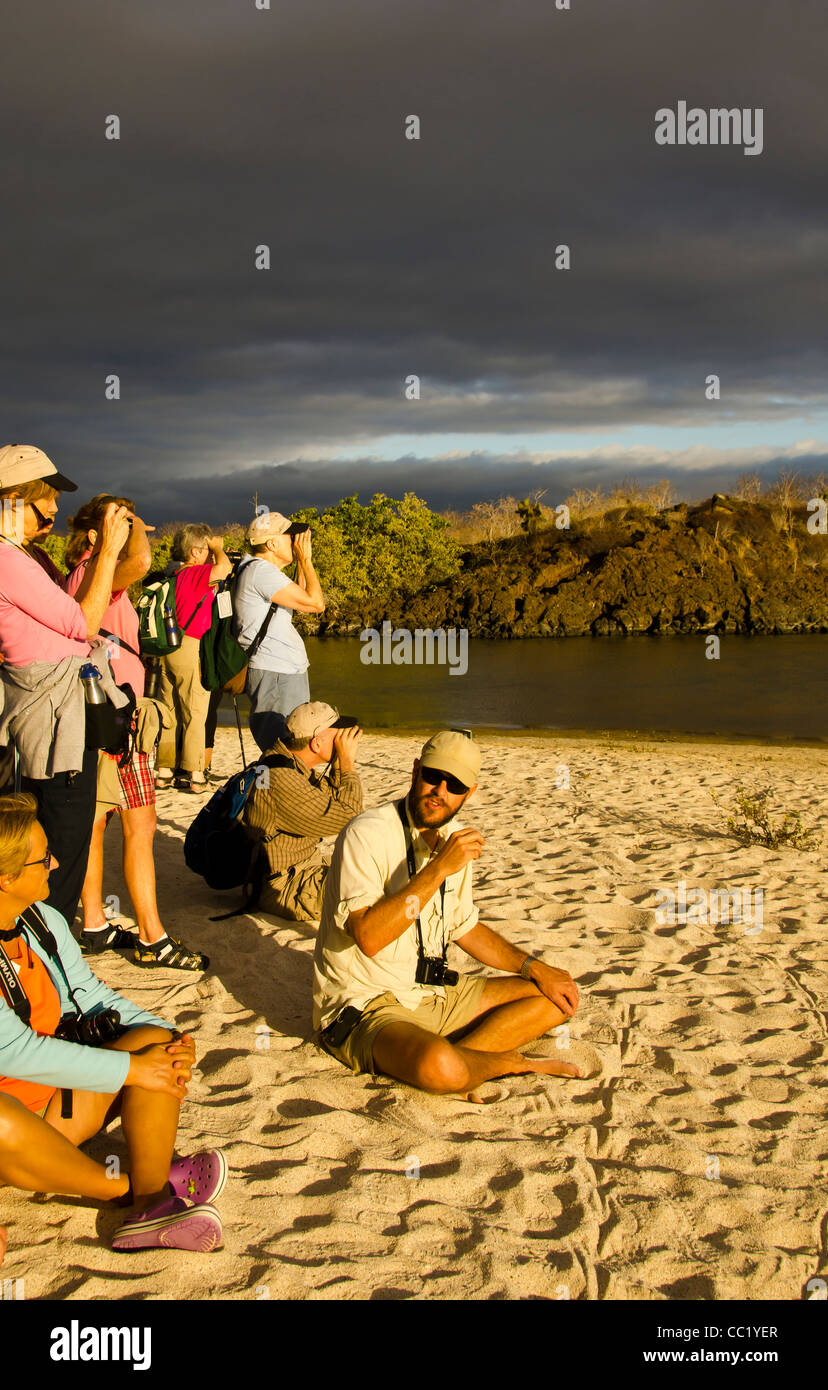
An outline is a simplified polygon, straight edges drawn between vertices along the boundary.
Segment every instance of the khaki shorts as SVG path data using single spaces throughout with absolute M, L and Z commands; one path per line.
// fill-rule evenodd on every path
M 319 1036 L 319 1046 L 356 1073 L 369 1071 L 374 1075 L 373 1056 L 373 1044 L 379 1032 L 391 1023 L 400 1022 L 411 1023 L 435 1035 L 446 1036 L 468 1026 L 477 1016 L 481 998 L 486 982 L 485 978 L 462 976 L 457 986 L 445 986 L 445 999 L 435 995 L 428 996 L 416 1010 L 405 1009 L 392 992 L 387 992 L 370 1001 L 363 1010 L 359 1021 L 341 1046 L 332 1048 Z
M 291 869 L 282 871 L 264 882 L 256 910 L 297 921 L 318 921 L 321 914 L 322 895 L 328 867 L 325 863 L 306 869 Z

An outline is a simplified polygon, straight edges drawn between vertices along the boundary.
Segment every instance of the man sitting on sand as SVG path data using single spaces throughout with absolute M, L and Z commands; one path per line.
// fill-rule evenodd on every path
M 453 819 L 477 787 L 480 753 L 468 732 L 451 730 L 434 734 L 415 761 L 408 796 L 359 814 L 338 837 L 326 884 L 314 963 L 314 1022 L 323 1048 L 355 1072 L 383 1073 L 429 1092 L 469 1094 L 486 1079 L 529 1072 L 578 1077 L 575 1065 L 526 1057 L 519 1049 L 573 1016 L 580 996 L 571 976 L 514 946 L 480 921 L 472 900 L 472 861 L 480 857 L 485 841 L 478 830 L 460 827 Z M 446 968 L 448 943 L 455 942 L 474 959 L 510 975 L 506 978 L 468 978 Z
M 361 731 L 355 718 L 340 715 L 335 708 L 321 701 L 298 705 L 287 718 L 285 738 L 272 744 L 261 767 L 266 774 L 258 780 L 245 805 L 244 824 L 251 837 L 262 839 L 268 866 L 258 905 L 263 911 L 294 920 L 319 920 L 323 887 L 328 867 L 320 855 L 319 840 L 336 835 L 363 809 L 362 788 L 355 764 Z M 320 770 L 330 764 L 327 774 Z

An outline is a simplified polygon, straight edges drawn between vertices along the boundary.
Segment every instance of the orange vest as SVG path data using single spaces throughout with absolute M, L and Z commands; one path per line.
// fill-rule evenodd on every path
M 30 1027 L 41 1036 L 53 1036 L 60 1018 L 60 1001 L 58 992 L 43 962 L 22 935 L 2 943 L 5 952 L 15 969 L 20 983 L 28 998 L 31 1008 Z M 0 1076 L 0 1092 L 11 1095 L 32 1111 L 42 1111 L 57 1088 L 43 1084 Z M 0 1007 L 8 1007 L 4 998 L 0 997 Z

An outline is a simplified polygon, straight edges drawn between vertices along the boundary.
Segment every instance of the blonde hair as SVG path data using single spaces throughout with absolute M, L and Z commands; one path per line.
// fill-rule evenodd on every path
M 0 500 L 8 498 L 17 497 L 27 504 L 36 503 L 41 500 L 55 500 L 59 498 L 61 492 L 49 484 L 46 479 L 35 479 L 26 483 L 13 485 L 0 489 Z
M 0 874 L 17 878 L 22 871 L 29 851 L 32 829 L 37 820 L 38 805 L 34 796 L 26 791 L 0 796 Z

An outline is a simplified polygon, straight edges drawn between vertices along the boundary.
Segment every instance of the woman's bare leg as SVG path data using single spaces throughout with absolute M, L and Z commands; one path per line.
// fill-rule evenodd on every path
M 129 1166 L 135 1210 L 140 1211 L 169 1196 L 168 1180 L 177 1130 L 180 1102 L 172 1096 L 134 1086 L 124 1087 L 120 1092 L 110 1095 L 73 1091 L 73 1116 L 68 1119 L 61 1117 L 60 1092 L 53 1097 L 46 1114 L 46 1121 L 72 1146 L 82 1143 L 100 1130 L 106 1121 L 119 1112 L 129 1157 Z M 152 1025 L 134 1027 L 121 1038 L 107 1045 L 110 1050 L 134 1052 L 149 1046 L 170 1041 L 173 1034 Z M 103 1195 L 103 1200 L 122 1195 L 129 1189 L 125 1176 L 117 1193 L 111 1185 Z M 65 1191 L 70 1189 L 47 1188 L 42 1190 Z M 97 1195 L 78 1190 L 78 1195 Z M 94 1164 L 102 1175 L 106 1170 Z
M 180 1101 L 171 1095 L 132 1086 L 121 1091 L 121 1123 L 128 1150 L 135 1209 L 139 1211 L 169 1196 L 168 1183 L 180 1112 Z M 112 1045 L 113 1050 L 137 1051 L 144 1047 L 171 1040 L 172 1034 L 150 1025 L 133 1029 Z
M 0 1182 L 29 1191 L 81 1196 L 104 1202 L 125 1195 L 128 1190 L 128 1176 L 109 1177 L 106 1168 L 86 1155 L 48 1121 L 39 1117 L 12 1096 L 0 1095 Z M 60 1111 L 60 1092 L 50 1103 L 50 1111 L 55 1103 L 58 1115 Z M 95 1096 L 95 1100 L 105 1101 L 112 1098 Z M 90 1098 L 90 1093 L 75 1093 Z
M 104 836 L 107 824 L 107 816 L 95 821 L 93 827 L 86 872 L 81 892 L 81 901 L 83 912 L 83 925 L 85 930 L 94 929 L 107 925 L 107 921 L 102 899 L 103 876 Z
M 123 851 L 123 868 L 125 880 L 135 911 L 141 941 L 151 943 L 159 940 L 166 934 L 158 910 L 156 894 L 156 880 L 153 853 L 153 842 L 156 826 L 156 810 L 154 805 L 119 809 L 124 840 Z

